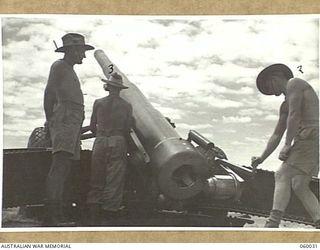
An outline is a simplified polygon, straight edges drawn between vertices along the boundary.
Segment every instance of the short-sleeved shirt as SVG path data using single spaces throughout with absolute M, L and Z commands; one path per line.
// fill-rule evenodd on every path
M 53 113 L 48 122 L 52 144 L 52 151 L 53 153 L 61 151 L 69 152 L 73 155 L 73 159 L 80 159 L 80 133 L 84 117 L 84 102 L 79 80 L 72 66 L 63 60 L 56 60 L 51 67 L 48 82 L 45 91 L 55 94 L 56 102 L 54 106 Z
M 52 92 L 56 94 L 57 103 L 67 102 L 71 102 L 75 104 L 83 105 L 84 103 L 83 94 L 80 86 L 80 82 L 72 66 L 65 61 L 61 59 L 56 61 L 52 65 L 50 70 L 48 82 L 46 88 L 46 92 Z

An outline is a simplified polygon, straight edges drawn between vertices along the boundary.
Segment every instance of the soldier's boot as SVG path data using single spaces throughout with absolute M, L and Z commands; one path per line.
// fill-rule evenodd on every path
M 271 210 L 270 215 L 264 227 L 267 228 L 278 228 L 282 218 L 283 214 L 283 212 L 279 210 Z
M 314 225 L 316 229 L 320 229 L 320 219 L 318 220 L 314 223 Z
M 44 217 L 42 225 L 48 227 L 71 227 L 76 225 L 76 223 L 71 221 L 67 221 L 67 220 L 64 216 L 63 211 L 63 207 L 61 203 L 59 202 L 47 202 L 45 205 L 44 209 L 45 209 Z
M 101 223 L 101 209 L 100 204 L 91 204 L 89 205 L 88 218 L 88 223 L 87 221 L 88 226 L 99 226 Z
M 60 204 L 56 202 L 47 202 L 44 207 L 44 211 L 43 226 L 48 227 L 57 227 L 61 221 L 61 213 Z

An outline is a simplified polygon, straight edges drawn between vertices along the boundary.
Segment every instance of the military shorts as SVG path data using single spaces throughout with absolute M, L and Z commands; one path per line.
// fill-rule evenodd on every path
M 55 153 L 60 151 L 64 151 L 72 154 L 73 155 L 72 159 L 76 160 L 80 160 L 80 143 L 81 129 L 84 118 L 84 106 L 80 105 L 65 103 L 67 104 L 59 104 L 55 107 L 53 115 L 49 121 L 49 128 L 52 144 L 52 152 Z
M 318 176 L 319 170 L 319 132 L 318 127 L 309 127 L 305 128 L 300 128 L 297 135 L 294 140 L 294 143 L 289 153 L 288 159 L 285 161 L 289 166 L 299 170 L 307 175 L 312 176 Z

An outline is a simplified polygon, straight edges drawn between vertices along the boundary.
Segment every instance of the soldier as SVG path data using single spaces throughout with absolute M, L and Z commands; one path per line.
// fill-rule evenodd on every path
M 304 80 L 297 78 L 293 78 L 293 73 L 285 64 L 274 64 L 261 71 L 256 80 L 257 87 L 262 94 L 279 96 L 284 93 L 285 99 L 280 108 L 279 119 L 274 131 L 268 142 L 264 151 L 260 157 L 252 157 L 252 167 L 255 168 L 265 160 L 276 148 L 279 144 L 286 130 L 285 144 L 282 149 L 279 155 L 279 159 L 283 162 L 281 166 L 275 173 L 275 186 L 272 211 L 264 227 L 278 228 L 290 198 L 292 188 L 295 193 L 311 216 L 315 223 L 316 228 L 319 228 L 320 220 L 320 206 L 318 200 L 309 188 L 309 184 L 312 176 L 317 176 L 319 172 L 319 101 L 317 95 L 311 86 Z
M 46 216 L 44 222 L 44 226 L 58 226 L 61 221 L 61 208 L 65 181 L 70 169 L 70 159 L 76 160 L 80 160 L 80 138 L 82 123 L 84 119 L 84 102 L 79 80 L 73 68 L 74 64 L 82 64 L 82 60 L 86 57 L 84 52 L 95 48 L 85 43 L 84 36 L 76 33 L 68 33 L 62 37 L 63 46 L 54 51 L 64 53 L 64 57 L 54 62 L 51 67 L 47 84 L 44 96 L 44 108 L 46 119 L 45 127 L 51 138 L 52 144 L 52 164 L 46 180 Z
M 124 182 L 127 160 L 127 146 L 130 130 L 133 124 L 132 111 L 132 106 L 120 97 L 120 91 L 129 88 L 123 85 L 122 77 L 118 73 L 113 73 L 108 80 L 101 79 L 107 84 L 104 84 L 104 89 L 110 92 L 108 96 L 98 99 L 94 102 L 90 125 L 91 131 L 96 134 L 96 138 L 93 147 L 91 170 L 90 189 L 87 201 L 89 208 L 90 217 L 89 222 L 90 225 L 97 225 L 101 216 L 108 217 L 116 215 L 121 206 L 123 194 Z

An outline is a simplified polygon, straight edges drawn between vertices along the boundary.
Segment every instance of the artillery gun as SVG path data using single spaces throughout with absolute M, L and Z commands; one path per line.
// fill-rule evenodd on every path
M 159 112 L 152 105 L 142 93 L 109 59 L 102 50 L 96 50 L 95 56 L 106 77 L 115 72 L 121 74 L 125 85 L 129 86 L 128 90 L 121 92 L 121 96 L 133 105 L 133 114 L 136 123 L 135 127 L 131 132 L 130 148 L 128 154 L 128 167 L 124 200 L 126 212 L 122 217 L 110 222 L 107 226 L 183 226 L 234 227 L 242 226 L 246 223 L 253 223 L 250 219 L 239 216 L 230 216 L 230 212 L 238 212 L 247 215 L 267 216 L 271 208 L 274 184 L 273 173 L 263 170 L 253 173 L 252 168 L 233 164 L 228 161 L 225 153 L 213 143 L 196 131 L 191 129 L 186 139 L 181 138 L 170 121 Z M 24 206 L 26 213 L 35 216 L 40 219 L 43 212 L 44 189 L 45 181 L 51 162 L 51 152 L 49 142 L 45 140 L 43 128 L 36 128 L 29 139 L 28 149 L 5 149 L 3 161 L 3 208 Z M 66 213 L 71 220 L 76 221 L 78 226 L 85 226 L 86 208 L 86 197 L 89 187 L 91 150 L 81 150 L 81 161 L 75 161 L 66 184 L 64 197 Z M 298 199 L 293 196 L 286 212 L 285 218 L 291 221 L 296 221 L 306 224 L 312 223 L 306 212 Z M 311 183 L 311 190 L 319 197 L 319 179 L 314 178 Z M 91 133 L 85 133 L 81 136 L 83 140 L 94 137 Z M 3 227 L 11 226 L 3 223 Z M 88 131 L 87 127 L 82 131 Z

